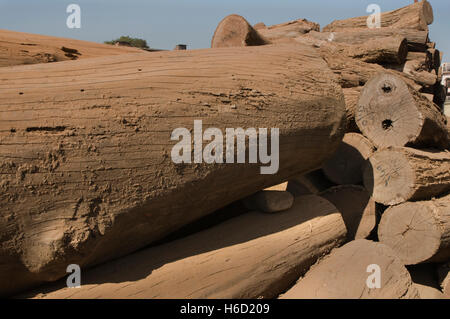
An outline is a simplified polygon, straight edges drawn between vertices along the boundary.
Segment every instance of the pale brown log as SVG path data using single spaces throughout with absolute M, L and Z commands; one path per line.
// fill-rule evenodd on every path
M 256 46 L 267 44 L 267 43 L 255 29 L 248 23 L 246 19 L 241 16 L 233 14 L 224 18 L 218 25 L 213 36 L 211 43 L 211 48 L 233 47 Z
M 143 298 L 147 299 L 174 298 L 190 299 L 207 298 L 274 298 L 291 286 L 299 276 L 303 275 L 318 258 L 342 244 L 345 239 L 346 231 L 341 215 L 333 205 L 324 199 L 313 195 L 297 197 L 294 206 L 284 213 L 269 215 L 253 212 L 242 215 L 209 229 L 161 246 L 146 249 L 118 260 L 105 264 L 83 274 L 83 283 L 80 289 L 53 288 L 44 295 L 37 295 L 36 297 L 51 298 Z
M 347 119 L 346 132 L 359 132 L 359 129 L 356 124 L 355 119 L 355 114 L 358 103 L 362 89 L 362 87 L 354 87 L 350 88 L 344 88 L 343 91 L 345 100 L 346 108 L 346 117 Z
M 428 29 L 428 25 L 432 24 L 434 19 L 433 14 L 433 10 L 429 2 L 425 0 L 391 11 L 381 13 L 381 27 L 383 28 L 387 27 L 395 29 L 409 29 L 427 31 Z M 368 29 L 367 19 L 368 21 L 368 16 L 363 16 L 342 20 L 336 20 L 323 28 L 323 31 L 339 31 L 358 28 L 363 29 Z
M 371 198 L 369 193 L 364 187 L 355 185 L 343 185 L 333 187 L 319 194 L 332 203 L 341 213 L 347 229 L 347 239 L 350 241 L 356 239 L 364 239 L 368 237 L 376 226 L 376 203 Z
M 139 49 L 130 47 L 120 47 L 92 42 L 63 38 L 34 34 L 18 32 L 6 30 L 0 30 L 0 67 L 28 64 L 46 63 L 53 62 L 107 56 L 111 56 L 121 54 L 143 52 Z
M 408 148 L 389 148 L 377 152 L 371 156 L 364 172 L 364 184 L 366 188 L 371 193 L 374 200 L 385 205 L 394 205 L 414 200 L 426 200 L 444 194 L 450 190 L 450 152 L 424 151 Z
M 408 51 L 416 51 L 425 52 L 428 48 L 427 43 L 429 40 L 429 35 L 428 31 L 419 31 L 407 29 L 393 29 L 389 28 L 371 29 L 349 29 L 344 31 L 332 32 L 319 32 L 311 31 L 303 37 L 318 39 L 316 40 L 328 41 L 347 44 L 351 45 L 362 44 L 382 38 L 397 37 L 401 37 L 406 39 L 408 47 Z
M 419 298 L 418 293 L 407 270 L 391 248 L 382 244 L 361 239 L 350 242 L 342 247 L 335 250 L 311 268 L 304 277 L 299 280 L 292 288 L 282 295 L 280 299 L 397 299 Z M 380 288 L 368 288 L 367 281 L 372 272 L 367 272 L 369 265 L 379 265 L 381 273 L 381 283 Z
M 64 276 L 68 262 L 85 267 L 126 254 L 158 240 L 182 226 L 268 186 L 285 181 L 291 176 L 315 169 L 336 150 L 344 134 L 345 113 L 342 92 L 323 60 L 307 46 L 272 46 L 145 53 L 32 66 L 8 67 L 0 69 L 0 88 L 2 95 L 0 102 L 0 204 L 2 211 L 0 222 L 0 272 L 1 294 L 18 291 L 35 283 L 54 280 Z M 171 141 L 171 134 L 177 127 L 192 130 L 194 120 L 203 120 L 203 129 L 214 127 L 225 133 L 225 128 L 279 128 L 279 172 L 273 175 L 261 175 L 261 164 L 174 164 L 171 158 L 172 147 L 180 141 Z
M 332 157 L 324 163 L 322 168 L 325 175 L 329 180 L 339 185 L 349 185 L 362 183 L 363 179 L 363 170 L 367 160 L 373 153 L 375 149 L 372 143 L 362 135 L 357 133 L 347 133 L 338 149 Z
M 265 39 L 272 43 L 282 41 L 287 38 L 295 38 L 301 35 L 308 33 L 312 31 L 320 31 L 320 25 L 316 23 L 309 21 L 306 19 L 299 19 L 267 27 L 262 24 L 258 24 L 254 26 L 263 37 Z
M 404 82 L 402 78 L 388 73 L 380 73 L 369 80 L 362 90 L 355 116 L 357 125 L 362 133 L 373 142 L 378 149 L 390 146 L 433 146 L 441 148 L 448 148 L 448 138 L 446 128 L 446 120 L 439 107 L 430 101 Z
M 422 265 L 411 266 L 407 267 L 413 282 L 419 294 L 420 299 L 445 299 L 444 295 L 441 291 L 436 277 L 436 268 L 434 264 L 420 264 Z
M 443 264 L 438 268 L 438 278 L 440 286 L 446 298 L 450 298 L 450 262 Z
M 384 243 L 392 248 L 405 265 L 413 265 L 426 262 L 443 262 L 450 259 L 450 195 L 442 198 L 419 202 L 409 202 L 388 208 L 383 215 L 378 230 L 378 235 L 380 242 Z

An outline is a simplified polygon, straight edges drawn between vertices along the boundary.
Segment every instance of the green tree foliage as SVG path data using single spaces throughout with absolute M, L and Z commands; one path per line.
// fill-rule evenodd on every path
M 149 47 L 147 44 L 146 40 L 138 38 L 133 38 L 129 36 L 122 36 L 119 38 L 114 40 L 108 41 L 106 41 L 103 43 L 113 45 L 119 42 L 124 43 L 128 43 L 130 46 L 144 49 L 148 49 Z

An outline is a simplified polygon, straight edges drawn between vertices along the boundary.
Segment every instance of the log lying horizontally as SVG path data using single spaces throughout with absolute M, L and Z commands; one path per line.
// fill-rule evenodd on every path
M 443 262 L 450 259 L 450 195 L 437 200 L 417 202 L 409 202 L 388 208 L 383 215 L 378 230 L 378 237 L 381 242 L 391 247 L 406 265 L 413 265 L 426 262 Z
M 224 18 L 218 25 L 213 36 L 211 43 L 211 48 L 232 47 L 256 46 L 261 45 L 269 43 L 264 40 L 258 32 L 241 16 L 233 14 Z
M 385 245 L 365 240 L 356 240 L 336 250 L 312 267 L 310 271 L 280 298 L 283 299 L 375 299 L 379 298 L 394 299 L 403 298 L 401 299 L 418 298 L 418 293 L 407 270 L 391 248 Z M 380 278 L 379 288 L 369 288 L 368 283 L 376 285 L 378 281 L 370 279 L 378 274 Z M 379 267 L 370 268 L 375 265 Z
M 98 267 L 84 273 L 82 286 L 78 289 L 63 288 L 54 290 L 43 297 L 48 298 L 190 298 L 274 298 L 287 289 L 320 257 L 344 242 L 346 230 L 341 216 L 334 206 L 324 199 L 313 195 L 297 197 L 294 206 L 286 212 L 270 215 L 258 213 L 248 213 L 196 234 L 161 246 L 153 247 Z
M 396 29 L 428 30 L 428 25 L 432 24 L 434 19 L 433 10 L 429 2 L 425 0 L 421 1 L 396 10 L 381 13 L 380 22 L 382 28 L 388 27 Z M 336 20 L 323 28 L 323 31 L 339 31 L 358 28 L 363 29 L 368 29 L 368 16 L 364 16 L 362 17 L 357 17 L 344 20 Z
M 362 133 L 372 141 L 376 147 L 381 148 L 392 146 L 434 146 L 442 148 L 448 147 L 448 140 L 445 117 L 440 111 L 439 107 L 406 84 L 400 77 L 387 73 L 380 73 L 369 80 L 365 85 L 361 93 L 355 116 L 357 124 Z
M 289 38 L 294 38 L 312 31 L 320 31 L 320 27 L 319 24 L 309 21 L 305 19 L 300 19 L 298 20 L 290 21 L 285 23 L 274 25 L 267 27 L 264 24 L 260 23 L 254 26 L 258 33 L 266 40 L 272 43 Z
M 345 108 L 341 89 L 323 60 L 311 48 L 298 45 L 270 46 L 147 53 L 21 67 L 1 68 L 0 73 L 0 117 L 0 205 L 2 212 L 0 219 L 0 294 L 7 294 L 44 281 L 52 281 L 65 275 L 68 262 L 85 267 L 126 254 L 149 244 L 197 219 L 266 187 L 285 181 L 291 176 L 315 169 L 336 150 L 344 134 Z M 193 163 L 175 164 L 171 157 L 173 146 L 182 142 L 170 138 L 176 128 L 186 128 L 183 132 L 193 132 L 194 120 L 202 120 L 204 129 L 213 127 L 225 134 L 227 128 L 279 128 L 279 169 L 276 175 L 262 175 L 260 163 L 222 164 Z M 190 135 L 183 140 L 190 160 Z
M 411 200 L 424 200 L 433 198 L 450 191 L 450 152 L 430 152 L 418 150 L 410 148 L 389 148 L 377 152 L 369 158 L 369 162 L 364 171 L 364 184 L 367 190 L 371 193 L 374 200 L 385 205 L 396 205 Z
M 364 187 L 353 185 L 342 185 L 333 187 L 324 192 L 320 193 L 320 195 L 332 203 L 341 213 L 347 228 L 347 237 L 349 240 L 360 239 L 364 239 L 369 236 L 376 225 L 376 203 L 371 199 L 370 195 Z
M 373 153 L 375 149 L 372 143 L 362 135 L 357 133 L 347 133 L 344 138 L 335 154 L 327 161 L 324 164 L 322 169 L 326 177 L 331 181 L 339 185 L 350 185 L 354 184 L 356 185 L 362 183 L 363 179 L 363 171 L 365 167 L 366 161 Z

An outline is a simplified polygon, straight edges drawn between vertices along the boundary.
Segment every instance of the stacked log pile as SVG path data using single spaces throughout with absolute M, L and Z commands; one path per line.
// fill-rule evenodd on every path
M 442 92 L 438 71 L 443 56 L 429 38 L 428 25 L 434 21 L 431 5 L 425 0 L 381 15 L 381 28 L 369 29 L 366 16 L 333 22 L 321 31 L 319 25 L 304 18 L 267 27 L 263 22 L 253 26 L 241 16 L 231 14 L 220 22 L 211 40 L 212 49 L 130 54 L 42 65 L 0 69 L 2 97 L 0 104 L 0 206 L 0 295 L 23 293 L 22 297 L 49 298 L 437 298 L 449 297 L 450 229 L 450 151 L 448 121 L 442 113 Z M 175 142 L 170 139 L 172 130 L 182 127 L 194 132 L 193 120 L 202 120 L 205 128 L 280 128 L 279 171 L 274 175 L 260 175 L 260 164 L 175 164 L 170 157 Z M 183 232 L 184 228 L 233 202 L 243 206 L 242 214 Z M 84 269 L 81 289 L 66 288 L 64 279 L 67 264 L 78 264 Z M 165 237 L 182 230 L 176 239 Z M 64 71 L 73 75 L 69 78 L 58 76 Z

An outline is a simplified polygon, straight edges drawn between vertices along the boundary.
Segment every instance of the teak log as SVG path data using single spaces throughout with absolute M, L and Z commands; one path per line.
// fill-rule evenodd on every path
M 425 151 L 408 148 L 389 148 L 377 152 L 369 158 L 368 164 L 364 171 L 364 184 L 367 190 L 371 193 L 374 200 L 385 205 L 394 205 L 413 200 L 426 200 L 444 194 L 450 190 L 450 152 Z
M 241 16 L 233 14 L 224 18 L 218 25 L 213 36 L 211 43 L 211 48 L 232 47 L 257 46 L 262 45 L 267 43 L 253 27 L 248 23 L 246 19 Z
M 407 270 L 391 248 L 382 244 L 361 239 L 350 242 L 342 247 L 337 249 L 313 266 L 310 271 L 280 298 L 283 299 L 402 299 L 419 298 L 418 293 L 412 282 L 410 275 Z M 379 272 L 380 282 L 376 281 L 374 270 Z M 370 289 L 367 284 L 374 285 Z
M 353 87 L 351 88 L 344 88 L 343 90 L 346 108 L 346 116 L 347 120 L 346 131 L 347 133 L 354 132 L 359 132 L 359 129 L 356 124 L 355 119 L 355 114 L 358 103 L 362 89 L 362 87 Z
M 347 228 L 347 236 L 348 240 L 361 239 L 365 239 L 369 236 L 376 225 L 376 203 L 371 199 L 370 195 L 364 187 L 353 185 L 342 185 L 333 187 L 319 194 L 323 197 L 331 202 L 341 213 Z
M 286 212 L 270 215 L 251 212 L 229 220 L 212 228 L 161 246 L 152 247 L 84 272 L 82 286 L 78 289 L 56 287 L 42 297 L 51 299 L 58 298 L 127 298 L 164 299 L 235 298 L 274 298 L 287 289 L 315 263 L 319 257 L 342 244 L 345 239 L 346 230 L 341 215 L 333 205 L 324 199 L 313 195 L 297 197 L 293 207 Z
M 261 23 L 255 25 L 254 27 L 261 36 L 266 40 L 272 43 L 289 38 L 294 38 L 312 31 L 320 31 L 320 28 L 319 24 L 309 21 L 306 19 L 300 19 L 298 20 L 290 21 L 285 23 L 274 25 L 267 27 Z
M 378 230 L 378 237 L 381 242 L 391 247 L 402 260 L 405 265 L 413 265 L 426 262 L 443 262 L 450 259 L 450 195 L 439 199 L 434 199 L 429 201 L 415 202 L 409 202 L 388 208 L 383 214 Z
M 412 145 L 421 147 L 432 146 L 442 148 L 448 147 L 448 140 L 445 117 L 441 112 L 439 107 L 405 83 L 400 77 L 384 72 L 373 77 L 366 83 L 361 93 L 355 116 L 357 124 L 361 132 L 373 142 L 376 147 L 381 148 L 392 146 L 408 146 Z
M 428 25 L 432 24 L 434 19 L 432 7 L 428 1 L 422 0 L 422 1 L 391 11 L 381 13 L 380 22 L 382 28 L 388 27 L 394 29 L 409 29 L 427 31 L 428 29 Z M 323 28 L 323 31 L 340 31 L 350 29 L 368 29 L 368 16 L 363 16 L 342 20 L 336 20 Z
M 329 180 L 339 185 L 349 185 L 362 183 L 363 179 L 363 170 L 365 167 L 366 160 L 372 155 L 375 149 L 372 143 L 362 135 L 357 133 L 347 133 L 344 138 L 335 154 L 328 160 L 324 164 L 322 168 L 324 173 Z
M 0 206 L 2 210 L 0 221 L 0 294 L 8 294 L 41 282 L 55 280 L 65 275 L 67 264 L 74 263 L 87 267 L 129 253 L 158 240 L 181 227 L 226 205 L 272 185 L 285 181 L 291 176 L 315 169 L 336 150 L 344 134 L 345 108 L 341 89 L 323 60 L 310 48 L 296 45 L 272 46 L 144 53 L 31 66 L 8 67 L 0 69 L 0 177 Z M 202 148 L 193 163 L 175 164 L 171 157 L 174 145 L 184 143 L 190 161 L 191 142 L 189 136 L 180 141 L 171 139 L 174 129 L 181 128 L 195 135 L 194 120 L 202 120 L 203 129 L 214 127 L 225 134 L 227 128 L 279 128 L 279 169 L 276 175 L 261 175 L 261 168 L 268 165 L 255 163 L 207 164 L 201 158 Z M 197 150 L 203 146 L 201 140 L 194 145 Z

